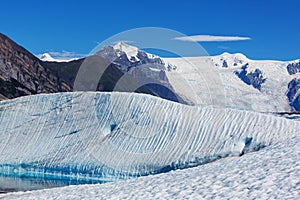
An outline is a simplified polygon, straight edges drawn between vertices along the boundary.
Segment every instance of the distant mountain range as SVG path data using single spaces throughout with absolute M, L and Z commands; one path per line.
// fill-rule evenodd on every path
M 42 54 L 39 59 L 4 35 L 0 33 L 0 99 L 9 99 L 21 96 L 42 93 L 51 93 L 72 91 L 78 70 L 87 59 L 93 61 L 99 58 L 106 60 L 109 64 L 96 87 L 98 91 L 132 91 L 150 94 L 174 101 L 192 105 L 202 105 L 206 106 L 218 104 L 228 107 L 266 112 L 293 112 L 300 111 L 300 60 L 287 62 L 279 61 L 259 61 L 251 60 L 241 54 L 231 54 L 227 53 L 217 56 L 186 58 L 161 58 L 138 49 L 123 42 L 119 42 L 113 46 L 107 46 L 98 51 L 95 55 L 66 62 L 52 58 L 49 54 Z M 103 67 L 98 63 L 97 67 Z M 89 90 L 88 86 L 83 90 Z
M 58 62 L 45 53 L 42 60 L 38 58 L 3 34 L 0 34 L 0 99 L 9 99 L 27 95 L 32 95 L 42 93 L 47 93 L 66 92 L 73 91 L 73 86 L 76 75 L 81 65 L 85 59 L 79 59 L 68 62 Z M 104 75 L 100 80 L 97 86 L 97 91 L 112 91 L 116 82 L 124 73 L 119 69 L 122 67 L 115 64 L 110 64 L 106 70 Z M 140 88 L 137 92 L 142 92 L 152 94 L 150 91 L 144 88 Z M 93 59 L 93 57 L 89 57 L 89 59 Z
M 65 58 L 61 58 L 57 59 L 58 58 L 53 58 L 49 53 L 46 53 L 42 54 L 36 56 L 42 61 L 51 62 L 68 62 L 80 59 L 81 58 L 68 58 L 70 59 Z

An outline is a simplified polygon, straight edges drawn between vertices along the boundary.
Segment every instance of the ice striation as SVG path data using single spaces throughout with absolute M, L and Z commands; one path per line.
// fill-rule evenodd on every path
M 96 93 L 92 92 L 84 93 L 71 93 L 45 94 L 19 98 L 0 102 L 0 173 L 5 176 L 53 179 L 88 182 L 102 182 L 119 180 L 159 173 L 200 165 L 227 156 L 239 156 L 250 151 L 254 151 L 269 145 L 274 142 L 295 137 L 298 133 L 300 122 L 265 114 L 230 109 L 214 108 L 208 106 L 198 107 L 183 105 L 147 95 L 130 93 Z

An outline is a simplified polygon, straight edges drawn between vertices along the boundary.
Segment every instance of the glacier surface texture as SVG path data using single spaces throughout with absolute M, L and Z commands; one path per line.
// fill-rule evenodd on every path
M 299 122 L 266 114 L 231 109 L 183 105 L 147 95 L 130 93 L 96 93 L 92 92 L 84 93 L 79 92 L 75 93 L 46 94 L 24 97 L 0 102 L 0 174 L 7 176 L 88 181 L 112 181 L 160 173 L 200 165 L 226 156 L 238 156 L 248 152 L 257 150 L 275 142 L 295 137 L 298 133 Z

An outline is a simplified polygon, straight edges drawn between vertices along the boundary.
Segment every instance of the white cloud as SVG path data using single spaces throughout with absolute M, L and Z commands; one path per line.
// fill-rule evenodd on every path
M 221 42 L 232 41 L 236 41 L 251 40 L 251 38 L 249 37 L 231 36 L 223 36 L 205 35 L 193 35 L 195 36 L 190 36 L 180 37 L 174 38 L 175 40 L 191 42 Z

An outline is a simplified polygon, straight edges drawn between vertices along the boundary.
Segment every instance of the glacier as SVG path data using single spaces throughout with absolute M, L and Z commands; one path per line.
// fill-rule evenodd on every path
M 268 114 L 257 113 L 250 111 L 221 108 L 215 108 L 211 106 L 188 106 L 144 94 L 128 93 L 121 93 L 76 92 L 72 93 L 43 94 L 24 97 L 0 102 L 0 175 L 7 176 L 67 180 L 85 183 L 104 182 L 126 179 L 196 166 L 229 156 L 239 156 L 245 153 L 258 150 L 278 141 L 282 141 L 296 137 L 299 133 L 300 122 Z

